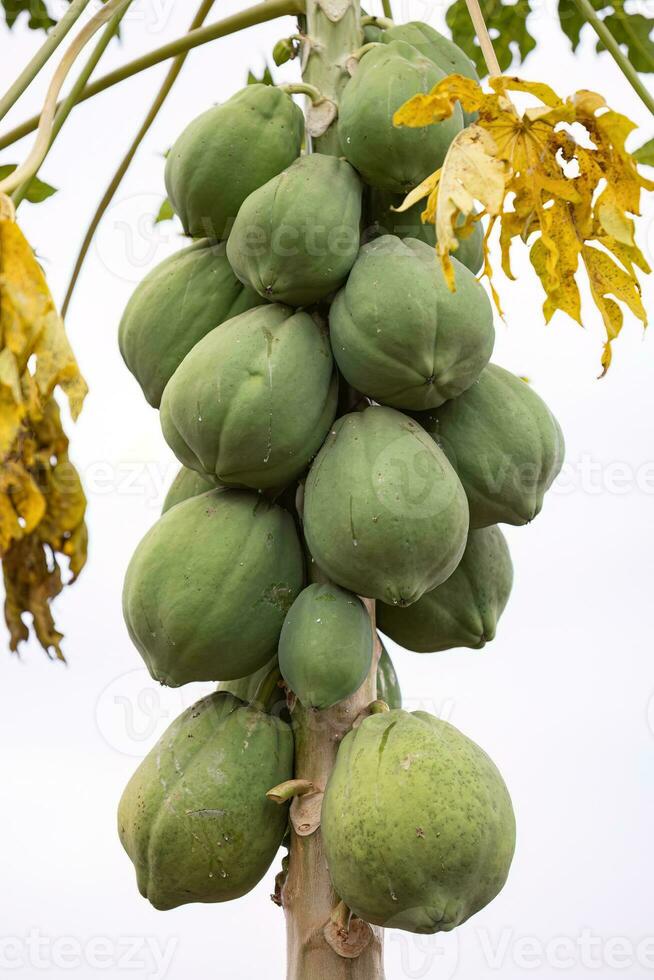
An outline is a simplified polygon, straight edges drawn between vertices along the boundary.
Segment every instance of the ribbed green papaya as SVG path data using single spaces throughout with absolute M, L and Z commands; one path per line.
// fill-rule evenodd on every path
M 478 382 L 457 398 L 436 409 L 416 416 L 446 454 L 455 468 L 467 494 L 472 527 L 483 527 L 498 523 L 522 525 L 531 521 L 541 510 L 545 493 L 560 471 L 564 457 L 564 441 L 560 426 L 546 405 L 527 383 L 497 365 L 487 365 Z
M 330 579 L 350 591 L 392 604 L 408 605 L 446 579 L 455 570 L 465 547 L 468 528 L 468 513 L 464 490 L 444 454 L 413 420 L 390 408 L 373 406 L 338 418 L 311 468 L 305 484 L 303 517 L 306 540 L 315 561 Z
M 137 547 L 128 567 L 123 592 L 123 610 L 128 631 L 154 679 L 173 688 L 192 681 L 239 678 L 262 667 L 275 651 L 284 618 L 303 583 L 303 556 L 292 517 L 285 511 L 252 492 L 221 489 L 190 498 L 170 509 L 148 532 Z
M 239 898 L 256 886 L 270 866 L 282 842 L 288 821 L 288 809 L 266 800 L 267 790 L 293 776 L 293 734 L 286 723 L 249 707 L 227 693 L 213 693 L 187 709 L 170 726 L 133 775 L 124 792 L 118 810 L 119 837 L 136 870 L 139 892 L 161 911 L 192 902 L 222 902 Z
M 305 707 L 325 709 L 348 697 L 359 689 L 368 674 L 372 661 L 374 638 L 371 618 L 358 596 L 331 584 L 311 584 L 303 590 L 293 603 L 284 622 L 278 646 L 279 666 L 285 681 Z
M 211 489 L 216 489 L 216 482 L 209 477 L 182 466 L 175 477 L 167 493 L 162 508 L 162 515 L 179 503 L 187 499 L 204 493 Z
M 374 187 L 397 193 L 407 192 L 441 166 L 452 140 L 463 127 L 463 116 L 458 104 L 451 117 L 437 124 L 420 128 L 394 127 L 392 117 L 394 112 L 416 94 L 429 92 L 446 74 L 411 45 L 400 40 L 372 48 L 364 54 L 354 75 L 345 86 L 339 110 L 338 132 L 343 152 L 348 160 L 361 174 L 366 182 Z
M 192 121 L 175 142 L 167 157 L 165 179 L 168 196 L 188 235 L 216 239 L 226 238 L 241 205 L 250 193 L 286 168 L 299 156 L 304 132 L 304 115 L 288 94 L 273 85 L 253 84 L 239 91 L 223 104 L 211 108 Z
M 223 483 L 261 489 L 285 487 L 306 468 L 325 438 L 336 412 L 337 383 L 327 331 L 315 317 L 279 304 L 260 306 L 226 322 L 197 343 L 166 386 L 161 405 L 161 425 L 168 444 L 185 466 L 211 475 Z
M 158 409 L 164 388 L 185 356 L 200 339 L 226 320 L 262 303 L 262 298 L 236 278 L 226 258 L 225 245 L 202 240 L 167 258 L 145 277 L 130 298 L 119 325 L 119 346 L 125 363 L 140 385 L 149 403 Z
M 266 299 L 301 307 L 316 302 L 340 286 L 355 260 L 359 244 L 362 188 L 357 174 L 347 162 L 322 154 L 305 155 L 249 196 L 240 209 L 227 243 L 227 255 L 236 275 Z
M 434 249 L 418 240 L 384 236 L 363 246 L 345 285 L 336 296 L 329 313 L 332 348 L 340 370 L 351 386 L 379 402 L 398 408 L 416 410 L 434 407 L 458 395 L 475 382 L 490 359 L 494 342 L 492 307 L 485 290 L 470 271 L 453 257 L 457 290 L 450 292 Z
M 384 31 L 379 39 L 383 43 L 390 43 L 394 41 L 402 41 L 410 44 L 442 70 L 447 75 L 458 74 L 479 82 L 479 76 L 473 63 L 459 46 L 424 22 L 413 21 L 390 28 Z M 463 110 L 464 125 L 467 126 L 478 118 L 478 113 L 468 113 Z
M 481 648 L 495 637 L 497 623 L 508 601 L 513 581 L 513 570 L 508 545 L 497 525 L 470 531 L 467 546 L 460 564 L 449 578 L 433 591 L 426 593 L 415 603 L 406 609 L 381 604 L 377 604 L 377 622 L 379 629 L 405 649 L 417 652 L 435 652 L 460 647 Z
M 402 707 L 402 696 L 399 681 L 394 666 L 386 648 L 382 643 L 382 651 L 378 665 L 376 682 L 377 688 L 377 698 L 383 701 L 392 709 L 398 709 Z
M 498 770 L 483 750 L 452 726 L 424 712 L 393 711 L 370 716 L 343 739 L 323 800 L 321 828 L 326 857 L 336 892 L 356 915 L 373 924 L 421 934 L 452 930 L 490 902 L 499 893 L 507 877 L 515 846 L 515 822 L 509 794 Z
M 437 240 L 435 225 L 431 223 L 422 223 L 421 215 L 425 208 L 425 201 L 419 202 L 404 212 L 390 210 L 401 206 L 403 199 L 402 195 L 395 195 L 371 189 L 369 196 L 369 211 L 370 225 L 367 238 L 383 235 L 395 235 L 402 239 L 413 238 L 435 247 Z M 479 273 L 483 265 L 483 244 L 484 230 L 481 223 L 476 221 L 471 232 L 465 239 L 461 239 L 456 250 L 452 253 L 455 258 L 475 274 Z M 459 225 L 463 222 L 459 218 Z

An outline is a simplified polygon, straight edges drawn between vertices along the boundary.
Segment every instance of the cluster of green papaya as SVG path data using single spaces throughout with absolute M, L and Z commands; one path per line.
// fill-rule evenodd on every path
M 459 107 L 449 120 L 423 129 L 394 129 L 391 112 L 453 71 L 474 76 L 472 64 L 455 45 L 424 24 L 409 24 L 376 34 L 343 92 L 337 123 L 341 155 L 304 152 L 304 116 L 287 91 L 254 84 L 192 121 L 171 149 L 166 165 L 167 194 L 193 243 L 155 268 L 134 292 L 120 324 L 120 350 L 150 404 L 159 409 L 164 437 L 182 465 L 158 520 L 138 546 L 126 574 L 123 603 L 128 631 L 154 678 L 173 687 L 193 681 L 219 681 L 219 689 L 179 717 L 133 777 L 120 804 L 120 836 L 137 869 L 140 890 L 158 907 L 235 898 L 253 886 L 266 871 L 287 830 L 286 812 L 265 800 L 265 790 L 293 775 L 292 718 L 286 712 L 286 689 L 308 710 L 325 710 L 356 692 L 373 667 L 376 633 L 362 597 L 377 600 L 377 626 L 400 646 L 419 652 L 481 646 L 492 639 L 512 586 L 512 563 L 499 523 L 522 525 L 535 518 L 563 460 L 563 439 L 550 410 L 525 382 L 490 362 L 494 339 L 491 303 L 475 275 L 481 264 L 481 227 L 461 243 L 455 257 L 456 291 L 449 291 L 434 253 L 435 233 L 415 212 L 393 212 L 401 197 L 441 163 L 454 136 L 468 123 Z M 514 845 L 513 812 L 503 780 L 485 753 L 450 725 L 422 712 L 405 713 L 393 665 L 385 649 L 377 667 L 378 693 L 392 710 L 366 718 L 343 742 L 324 799 L 322 824 L 328 863 L 336 889 L 353 912 L 370 922 L 423 933 L 452 928 L 493 899 L 506 879 Z M 267 682 L 279 670 L 285 689 Z

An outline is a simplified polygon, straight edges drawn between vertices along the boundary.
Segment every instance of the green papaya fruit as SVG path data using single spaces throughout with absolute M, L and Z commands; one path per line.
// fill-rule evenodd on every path
M 311 154 L 300 158 L 285 170 L 250 195 L 241 207 L 227 243 L 227 255 L 236 275 L 266 299 L 298 306 L 308 305 L 323 298 L 341 285 L 355 260 L 359 245 L 362 187 L 355 171 L 344 161 L 322 154 Z
M 285 681 L 305 707 L 325 709 L 348 697 L 357 691 L 367 676 L 372 662 L 374 638 L 370 616 L 359 597 L 330 583 L 308 585 L 293 603 L 285 620 L 280 637 L 278 651 L 280 669 Z
M 119 838 L 135 867 L 139 892 L 161 911 L 192 902 L 222 902 L 239 898 L 254 888 L 269 868 L 284 838 L 289 809 L 266 800 L 266 791 L 293 776 L 293 737 L 290 727 L 282 721 L 247 706 L 227 693 L 212 693 L 186 710 L 174 721 L 134 773 L 121 798 L 118 813 Z
M 164 388 L 185 356 L 200 339 L 224 321 L 262 303 L 259 295 L 236 278 L 226 258 L 225 245 L 201 240 L 167 258 L 146 276 L 130 298 L 119 326 L 119 346 L 125 363 L 140 385 L 149 403 L 158 409 Z
M 287 512 L 252 492 L 220 489 L 184 500 L 165 513 L 141 540 L 129 564 L 123 590 L 123 611 L 128 631 L 155 680 L 174 687 L 193 681 L 223 680 L 241 677 L 262 667 L 274 653 L 286 613 L 303 585 L 303 556 L 293 520 Z
M 495 765 L 478 746 L 449 724 L 420 710 L 414 713 L 397 710 L 370 716 L 344 738 L 327 785 L 322 808 L 321 828 L 327 863 L 336 893 L 357 916 L 373 924 L 421 934 L 452 930 L 494 899 L 506 881 L 515 846 L 515 822 L 509 793 Z
M 394 666 L 386 648 L 381 642 L 382 651 L 378 665 L 376 682 L 377 688 L 377 698 L 383 701 L 392 709 L 398 709 L 402 707 L 402 696 L 399 681 Z
M 464 551 L 468 529 L 468 513 L 464 490 L 448 460 L 416 422 L 392 408 L 373 406 L 338 418 L 311 467 L 305 485 L 303 520 L 308 547 L 320 568 L 335 583 L 356 593 L 392 604 L 408 605 L 446 579 L 456 568 Z
M 182 466 L 174 479 L 165 498 L 162 509 L 162 515 L 179 503 L 191 497 L 199 495 L 216 488 L 216 482 L 209 477 Z
M 406 193 L 441 166 L 452 140 L 463 127 L 462 111 L 457 104 L 451 117 L 437 124 L 420 128 L 394 127 L 392 117 L 394 112 L 416 94 L 429 92 L 446 74 L 411 45 L 399 40 L 369 49 L 361 59 L 357 70 L 345 87 L 339 109 L 338 131 L 343 153 L 369 185 L 396 193 Z
M 459 647 L 481 648 L 495 637 L 497 622 L 507 603 L 512 588 L 513 570 L 509 550 L 503 534 L 496 525 L 470 531 L 467 546 L 460 564 L 449 578 L 434 590 L 425 594 L 406 610 L 379 603 L 377 607 L 377 622 L 379 629 L 405 649 L 423 653 L 441 651 Z
M 382 653 L 379 661 L 377 673 L 377 697 L 385 702 L 392 708 L 399 708 L 403 705 L 399 681 L 389 654 L 382 643 Z M 277 664 L 277 657 L 273 657 L 267 664 L 258 671 L 243 678 L 220 682 L 218 689 L 230 693 L 248 703 L 255 699 L 260 688 L 260 684 Z M 267 707 L 272 714 L 279 714 L 279 709 L 287 704 L 284 689 L 280 687 L 278 697 Z
M 329 313 L 332 348 L 341 372 L 351 386 L 379 402 L 398 408 L 416 410 L 435 407 L 458 395 L 475 382 L 490 359 L 494 342 L 493 313 L 487 293 L 471 272 L 453 257 L 457 290 L 449 290 L 434 249 L 418 240 L 384 236 L 363 246 L 345 285 L 336 296 Z
M 369 196 L 369 209 L 370 225 L 367 238 L 377 237 L 381 235 L 395 235 L 402 239 L 413 238 L 435 247 L 437 240 L 435 225 L 431 223 L 422 223 L 421 215 L 425 208 L 425 201 L 420 201 L 404 212 L 390 210 L 400 206 L 403 200 L 402 196 L 382 192 L 371 189 Z M 458 248 L 451 254 L 474 274 L 478 274 L 483 265 L 483 246 L 484 230 L 480 221 L 476 221 L 469 235 L 459 241 Z M 461 217 L 457 224 L 463 224 Z
M 225 484 L 264 489 L 286 486 L 304 470 L 324 440 L 336 413 L 337 381 L 327 331 L 315 317 L 279 304 L 260 306 L 226 322 L 197 343 L 166 386 L 161 405 L 161 423 L 165 439 L 184 466 L 209 474 Z
M 478 382 L 457 398 L 436 409 L 416 416 L 446 454 L 455 468 L 465 489 L 469 502 L 471 526 L 477 528 L 499 523 L 522 525 L 531 521 L 541 511 L 544 495 L 560 471 L 564 457 L 564 441 L 560 426 L 546 405 L 527 383 L 500 367 L 491 364 L 484 369 Z
M 165 180 L 168 196 L 188 235 L 216 239 L 226 238 L 241 205 L 248 195 L 290 165 L 300 154 L 304 131 L 303 113 L 290 96 L 278 87 L 255 83 L 239 91 L 224 103 L 207 110 L 189 124 L 171 148 L 166 161 Z
M 390 43 L 394 41 L 402 41 L 410 44 L 442 70 L 447 75 L 458 74 L 479 82 L 479 76 L 473 63 L 459 46 L 424 22 L 413 21 L 384 30 L 379 40 L 383 43 Z M 467 126 L 478 118 L 478 112 L 468 113 L 463 109 L 464 126 Z

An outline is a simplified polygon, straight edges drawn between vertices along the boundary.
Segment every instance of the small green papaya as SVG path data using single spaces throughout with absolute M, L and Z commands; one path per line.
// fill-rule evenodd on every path
M 278 304 L 260 306 L 226 322 L 197 343 L 166 386 L 161 405 L 161 423 L 165 439 L 184 466 L 209 474 L 224 484 L 261 489 L 284 487 L 304 470 L 321 445 L 336 414 L 337 382 L 327 331 L 317 318 Z
M 402 41 L 410 44 L 435 64 L 447 75 L 458 74 L 479 82 L 479 76 L 473 63 L 459 46 L 424 22 L 413 21 L 384 30 L 379 40 L 383 43 L 390 43 L 394 41 Z M 478 112 L 468 113 L 463 109 L 464 126 L 467 126 L 478 118 Z
M 119 325 L 119 346 L 125 363 L 140 385 L 149 403 L 158 409 L 164 388 L 185 356 L 200 339 L 224 321 L 262 303 L 259 295 L 236 278 L 226 258 L 225 245 L 201 240 L 167 258 L 145 277 L 130 298 Z
M 370 225 L 367 238 L 377 237 L 381 235 L 395 235 L 402 239 L 413 238 L 423 242 L 434 248 L 437 241 L 435 225 L 431 223 L 422 223 L 421 216 L 426 204 L 422 200 L 404 212 L 392 211 L 402 204 L 403 197 L 370 189 L 369 200 Z M 480 221 L 476 221 L 469 235 L 460 240 L 457 249 L 452 253 L 454 257 L 476 275 L 483 267 L 483 246 L 484 230 Z M 458 224 L 463 224 L 461 217 Z
M 377 607 L 377 621 L 379 629 L 405 649 L 423 653 L 441 651 L 459 647 L 481 648 L 495 637 L 497 623 L 508 601 L 513 581 L 513 568 L 506 540 L 497 525 L 470 531 L 467 546 L 460 564 L 449 578 L 433 591 L 426 593 L 415 603 L 405 610 L 379 603 Z
M 471 272 L 453 257 L 457 290 L 449 290 L 434 249 L 423 242 L 391 236 L 383 236 L 363 246 L 345 285 L 333 301 L 329 315 L 332 349 L 341 372 L 352 387 L 383 404 L 411 410 L 435 407 L 460 394 L 477 380 L 490 358 L 494 342 L 493 313 L 487 293 Z
M 345 161 L 323 154 L 311 154 L 300 158 L 285 170 L 250 195 L 241 207 L 227 243 L 227 255 L 236 275 L 266 299 L 296 306 L 305 306 L 318 301 L 340 286 L 355 260 L 359 245 L 362 187 L 355 171 Z
M 212 489 L 216 489 L 216 482 L 207 476 L 185 467 L 181 467 L 175 477 L 167 493 L 162 508 L 162 515 L 179 503 L 187 499 L 204 493 Z
M 302 587 L 304 573 L 302 552 L 293 520 L 287 512 L 252 492 L 220 489 L 184 500 L 165 513 L 141 540 L 129 564 L 123 590 L 123 612 L 128 631 L 154 679 L 173 688 L 192 681 L 226 680 L 241 677 L 262 667 L 274 653 L 286 613 Z
M 190 123 L 175 142 L 166 159 L 165 180 L 168 196 L 188 235 L 216 239 L 226 238 L 241 205 L 248 195 L 291 164 L 300 154 L 304 131 L 303 113 L 289 95 L 277 87 L 263 84 L 252 84 L 239 91 L 227 101 L 204 112 Z
M 244 896 L 257 884 L 269 868 L 284 838 L 289 808 L 268 801 L 265 794 L 270 789 L 293 776 L 293 735 L 287 723 L 249 707 L 227 693 L 212 693 L 186 710 L 174 721 L 135 772 L 124 791 L 118 810 L 119 837 L 136 870 L 139 891 L 156 909 L 167 910 L 192 902 L 224 902 Z
M 305 707 L 325 709 L 348 697 L 359 689 L 369 672 L 373 657 L 374 637 L 370 615 L 357 596 L 330 583 L 309 585 L 298 596 L 291 607 L 285 620 L 280 637 L 278 651 L 280 669 L 285 681 Z
M 522 525 L 531 521 L 541 511 L 544 495 L 560 471 L 564 457 L 564 441 L 560 426 L 546 405 L 527 383 L 500 367 L 491 364 L 484 369 L 478 382 L 457 398 L 435 409 L 416 416 L 446 454 L 457 472 L 468 496 L 471 526 L 477 528 L 499 523 Z
M 446 579 L 456 569 L 465 548 L 468 529 L 468 515 L 465 493 L 446 457 L 416 422 L 394 409 L 374 406 L 338 418 L 310 470 L 305 484 L 303 519 L 307 544 L 320 569 L 335 583 L 357 594 L 378 599 L 391 604 L 409 605 Z
M 441 166 L 452 140 L 463 127 L 463 116 L 458 104 L 451 117 L 437 124 L 420 128 L 398 127 L 393 126 L 393 113 L 416 94 L 429 92 L 446 74 L 411 45 L 399 40 L 369 49 L 361 59 L 357 70 L 344 89 L 339 110 L 338 131 L 343 153 L 369 185 L 396 193 L 405 193 Z
M 385 702 L 392 708 L 399 708 L 403 705 L 399 681 L 389 654 L 382 643 L 382 653 L 379 661 L 377 673 L 377 697 Z M 229 681 L 224 681 L 219 684 L 219 690 L 228 692 L 248 703 L 254 700 L 260 688 L 261 683 L 278 663 L 276 655 L 263 667 L 258 671 L 245 677 Z M 279 709 L 287 704 L 284 689 L 280 686 L 278 698 L 267 707 L 272 714 L 279 714 Z
M 425 712 L 394 711 L 370 716 L 344 738 L 327 785 L 322 808 L 321 829 L 329 871 L 337 894 L 356 915 L 371 924 L 418 933 L 432 933 L 454 929 L 494 899 L 506 881 L 515 846 L 515 822 L 510 798 L 502 777 L 486 753 L 454 727 Z
M 402 696 L 399 681 L 394 666 L 386 648 L 382 642 L 381 644 L 382 650 L 378 665 L 376 682 L 377 688 L 377 698 L 383 701 L 392 709 L 398 709 L 402 707 Z

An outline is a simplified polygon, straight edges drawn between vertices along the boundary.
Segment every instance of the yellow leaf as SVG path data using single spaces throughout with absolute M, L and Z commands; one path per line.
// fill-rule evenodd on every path
M 476 200 L 482 204 L 486 213 L 496 215 L 500 213 L 505 193 L 506 166 L 494 156 L 495 145 L 491 136 L 481 127 L 474 124 L 457 135 L 451 144 L 443 164 L 438 189 L 436 213 L 436 231 L 443 270 L 449 285 L 453 289 L 453 270 L 448 255 L 457 248 L 459 239 L 457 235 L 456 225 L 461 214 L 467 218 L 473 213 Z
M 48 653 L 63 660 L 60 644 L 62 637 L 56 628 L 49 605 L 63 587 L 59 555 L 66 559 L 72 580 L 79 574 L 86 560 L 85 498 L 79 477 L 68 457 L 68 440 L 62 428 L 59 409 L 53 395 L 58 386 L 67 396 L 73 418 L 79 414 L 87 390 L 42 272 L 9 207 L 0 194 L 0 461 L 0 547 L 6 596 L 5 611 L 12 651 L 29 638 L 30 629 L 24 617 L 29 615 L 37 639 Z
M 649 274 L 649 266 L 634 241 L 634 217 L 639 216 L 641 192 L 654 190 L 654 183 L 643 178 L 624 144 L 635 126 L 627 117 L 608 108 L 602 95 L 582 89 L 563 101 L 549 85 L 508 76 L 489 78 L 490 92 L 484 92 L 480 83 L 455 77 L 440 81 L 429 94 L 416 97 L 398 110 L 393 119 L 404 125 L 428 125 L 447 117 L 457 101 L 478 112 L 478 122 L 459 134 L 451 145 L 442 168 L 406 198 L 412 203 L 429 195 L 423 219 L 435 219 L 439 253 L 448 284 L 453 287 L 453 268 L 449 258 L 461 236 L 460 224 L 467 230 L 475 200 L 481 202 L 490 221 L 484 241 L 484 268 L 494 300 L 500 308 L 489 256 L 489 237 L 496 220 L 500 223 L 500 243 L 503 272 L 513 279 L 510 250 L 515 239 L 527 245 L 533 267 L 545 291 L 543 311 L 547 322 L 560 310 L 582 324 L 579 276 L 585 271 L 594 303 L 600 312 L 606 336 L 602 362 L 605 371 L 611 360 L 611 344 L 623 326 L 622 303 L 644 324 L 646 320 L 636 269 Z M 540 103 L 520 113 L 510 98 L 515 91 L 530 95 Z M 572 123 L 584 128 L 586 137 L 577 141 Z
M 476 81 L 459 75 L 450 75 L 443 79 L 427 94 L 419 94 L 415 96 L 394 113 L 393 120 L 394 125 L 418 128 L 433 124 L 451 116 L 458 102 L 466 111 L 473 112 L 479 109 L 483 100 L 483 96 Z

